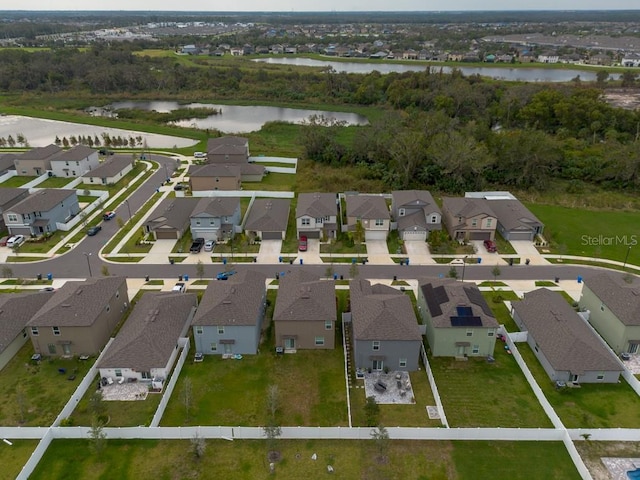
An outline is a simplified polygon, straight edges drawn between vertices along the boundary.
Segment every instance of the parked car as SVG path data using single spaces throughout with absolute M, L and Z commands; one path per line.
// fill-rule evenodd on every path
M 221 272 L 217 274 L 216 279 L 219 280 L 228 280 L 228 278 L 236 273 L 236 271 L 228 271 L 226 272 Z
M 19 246 L 23 243 L 24 243 L 26 239 L 23 235 L 16 235 L 9 238 L 6 245 L 7 247 L 11 248 Z
M 209 252 L 213 251 L 214 245 L 215 245 L 215 241 L 213 240 L 208 240 L 204 245 L 204 250 L 205 252 Z
M 201 159 L 206 157 L 206 153 L 202 152 L 194 152 L 194 158 Z
M 7 242 L 9 238 L 8 236 L 3 236 L 5 237 L 0 238 L 0 246 L 7 246 Z
M 107 221 L 113 219 L 116 215 L 117 214 L 113 211 L 109 211 L 103 214 L 103 220 Z
M 306 252 L 307 250 L 308 245 L 308 241 L 306 236 L 300 236 L 298 244 L 298 248 L 300 252 Z
M 497 251 L 497 247 L 494 241 L 490 240 L 484 240 L 484 245 L 488 252 L 492 253 L 496 253 Z
M 174 184 L 173 190 L 176 191 L 188 190 L 188 185 L 179 183 L 175 185 Z
M 205 241 L 204 238 L 195 238 L 190 248 L 190 252 L 193 253 L 199 253 L 202 249 L 204 245 Z
M 186 292 L 186 286 L 184 282 L 177 282 L 172 289 L 172 292 L 177 293 L 182 293 Z
M 96 226 L 90 227 L 87 231 L 87 235 L 89 236 L 93 236 L 100 232 L 102 228 L 100 225 L 98 225 Z

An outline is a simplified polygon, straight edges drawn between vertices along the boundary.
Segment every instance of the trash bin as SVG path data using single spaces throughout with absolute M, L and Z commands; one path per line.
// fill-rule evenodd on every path
M 393 281 L 397 281 L 397 277 L 395 274 L 393 277 Z
M 582 283 L 583 278 L 581 277 L 583 276 L 578 276 L 577 279 L 577 283 Z
M 481 264 L 482 260 L 482 258 L 477 258 L 477 263 L 480 264 Z
M 554 283 L 559 283 L 559 279 L 560 281 L 559 277 L 555 277 L 554 281 L 556 282 Z
M 53 277 L 52 273 L 47 273 L 47 280 L 52 280 L 53 278 Z
M 290 259 L 289 262 L 290 265 L 292 265 L 294 260 L 292 259 Z
M 170 258 L 169 261 L 172 266 L 175 262 L 173 258 Z
M 221 259 L 223 260 L 222 261 L 223 265 L 226 265 L 227 263 L 227 258 L 225 257 Z
M 148 282 L 150 279 L 149 275 L 146 275 L 145 277 L 145 281 Z
M 336 280 L 337 280 L 338 276 L 335 272 L 333 275 L 333 279 Z
M 528 257 L 525 262 L 526 265 L 529 265 L 530 264 L 530 260 Z
M 340 275 L 340 280 L 344 280 L 344 279 L 343 275 Z
M 513 266 L 514 262 L 513 258 L 510 258 L 509 261 L 509 266 Z
M 404 259 L 402 259 L 401 258 L 400 263 L 401 266 L 404 265 Z
M 405 261 L 406 265 L 408 266 L 410 262 L 409 263 L 409 258 L 406 258 Z
M 279 280 L 279 274 L 280 273 L 276 272 L 275 277 L 276 280 Z
M 352 264 L 356 264 L 357 260 L 356 258 L 352 258 L 351 261 Z
M 279 263 L 282 263 L 283 262 L 283 258 L 284 257 L 280 256 L 277 258 L 279 259 Z
M 37 280 L 42 280 L 42 274 L 37 274 Z
M 253 263 L 257 263 L 257 257 L 253 257 Z
M 302 265 L 303 265 L 303 260 L 301 257 L 299 260 L 299 264 Z
M 178 281 L 183 281 L 183 276 L 181 275 L 178 276 Z
M 189 281 L 189 276 L 187 275 L 183 275 L 184 281 Z

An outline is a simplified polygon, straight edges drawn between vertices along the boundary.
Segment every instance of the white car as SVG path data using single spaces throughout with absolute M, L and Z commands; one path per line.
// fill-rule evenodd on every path
M 17 235 L 10 237 L 7 241 L 7 247 L 12 248 L 18 246 L 25 242 L 26 238 L 22 235 Z
M 177 293 L 182 293 L 186 292 L 186 284 L 183 282 L 177 282 L 172 289 L 172 292 Z
M 206 154 L 203 152 L 195 152 L 194 154 L 194 158 L 201 159 L 206 157 Z
M 204 245 L 204 250 L 205 252 L 209 252 L 213 251 L 214 245 L 215 245 L 215 241 L 213 240 L 208 240 Z

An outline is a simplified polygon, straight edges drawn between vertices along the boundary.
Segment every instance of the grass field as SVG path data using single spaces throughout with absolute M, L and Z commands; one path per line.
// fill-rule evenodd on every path
M 237 480 L 278 478 L 287 479 L 314 479 L 328 477 L 326 465 L 333 465 L 334 473 L 329 477 L 339 479 L 432 480 L 503 479 L 520 480 L 576 479 L 580 478 L 563 445 L 557 442 L 453 442 L 391 441 L 383 452 L 383 460 L 375 443 L 370 441 L 338 441 L 334 440 L 278 441 L 277 447 L 282 459 L 275 464 L 275 474 L 270 473 L 266 455 L 268 448 L 265 441 L 241 441 L 207 440 L 205 455 L 199 459 L 194 459 L 189 441 L 125 440 L 111 440 L 99 455 L 92 454 L 87 441 L 77 440 L 54 440 L 31 477 L 32 480 L 82 479 L 116 479 L 120 480 L 154 478 L 160 480 L 196 478 Z M 317 460 L 310 459 L 313 454 L 317 454 Z
M 10 439 L 13 445 L 9 446 L 3 443 L 0 448 L 0 463 L 1 467 L 0 474 L 0 478 L 7 479 L 15 479 L 27 461 L 38 444 L 38 440 Z
M 36 179 L 38 177 L 30 176 L 18 176 L 16 175 L 6 180 L 0 184 L 0 187 L 5 188 L 16 188 L 21 187 L 25 184 Z
M 77 179 L 73 177 L 49 177 L 43 182 L 38 185 L 38 188 L 63 188 L 70 183 Z

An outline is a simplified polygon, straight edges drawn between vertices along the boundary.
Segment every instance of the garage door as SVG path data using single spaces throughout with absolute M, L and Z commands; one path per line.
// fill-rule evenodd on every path
M 376 240 L 385 240 L 388 232 L 384 230 L 379 230 L 381 231 L 366 231 L 365 234 L 365 241 Z
M 299 234 L 299 236 L 305 236 L 310 239 L 319 239 L 320 237 L 320 232 L 318 231 L 310 231 L 306 232 L 304 231 L 300 231 Z
M 405 241 L 425 241 L 426 239 L 426 231 L 404 231 L 403 234 L 402 239 Z
M 155 233 L 156 239 L 160 240 L 161 239 L 177 239 L 178 237 L 178 232 L 175 230 L 171 230 L 167 231 L 156 231 Z
M 275 232 L 262 232 L 262 239 L 265 240 L 281 240 L 282 238 L 282 232 L 277 231 Z
M 491 233 L 489 232 L 471 232 L 469 235 L 469 240 L 490 240 L 491 238 Z
M 519 241 L 532 241 L 533 239 L 533 234 L 529 232 L 513 232 L 508 234 L 508 240 Z

